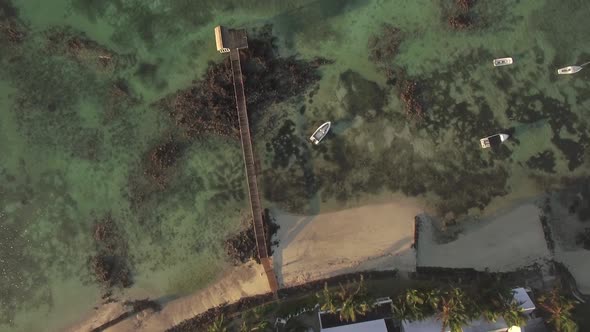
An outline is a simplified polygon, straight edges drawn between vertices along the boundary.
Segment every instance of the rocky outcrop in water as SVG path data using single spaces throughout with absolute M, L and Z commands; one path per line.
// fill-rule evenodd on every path
M 125 288 L 131 286 L 132 280 L 130 265 L 128 255 L 128 247 L 124 233 L 119 228 L 110 215 L 96 221 L 93 228 L 93 238 L 95 242 L 96 254 L 89 258 L 89 266 L 97 282 L 104 288 L 105 294 L 109 294 L 113 287 L 121 287 Z
M 422 104 L 419 100 L 419 91 L 417 83 L 413 81 L 405 81 L 400 84 L 404 87 L 401 90 L 400 99 L 403 103 L 405 112 L 407 117 L 414 120 L 421 120 L 424 116 L 424 112 Z
M 395 82 L 396 76 L 393 67 L 393 62 L 399 51 L 400 44 L 402 43 L 404 37 L 402 31 L 396 27 L 390 24 L 383 24 L 379 32 L 371 36 L 368 42 L 369 56 L 369 60 L 379 67 L 383 69 L 388 80 L 388 82 Z
M 456 0 L 455 2 L 457 7 L 461 10 L 465 12 L 469 11 L 474 5 L 475 4 L 475 0 Z
M 170 136 L 167 142 L 161 143 L 151 148 L 148 154 L 147 160 L 144 171 L 146 175 L 160 185 L 164 186 L 166 182 L 166 178 L 167 170 L 174 166 L 182 154 L 183 148 L 181 143 Z
M 249 39 L 249 48 L 241 51 L 242 68 L 245 92 L 248 104 L 248 110 L 251 116 L 250 121 L 255 123 L 257 114 L 271 104 L 284 101 L 292 97 L 303 93 L 319 80 L 320 76 L 318 70 L 320 66 L 331 62 L 322 58 L 317 58 L 310 61 L 301 60 L 293 56 L 284 58 L 278 56 L 277 50 L 271 27 L 267 26 L 250 34 Z M 239 133 L 238 122 L 236 116 L 232 76 L 229 57 L 225 56 L 222 62 L 210 65 L 203 79 L 193 82 L 192 86 L 186 89 L 180 90 L 156 103 L 157 107 L 169 113 L 179 127 L 188 137 L 195 137 L 205 134 L 214 134 L 237 138 Z
M 53 27 L 43 32 L 45 39 L 44 51 L 51 56 L 56 55 L 63 56 L 77 63 L 98 73 L 112 75 L 118 70 L 127 68 L 135 64 L 135 56 L 130 54 L 120 54 L 89 38 L 82 32 L 73 29 L 68 27 L 60 26 Z
M 475 4 L 475 0 L 456 0 L 450 8 L 445 8 L 448 16 L 447 22 L 450 27 L 455 30 L 465 30 L 471 28 L 475 23 L 473 11 L 473 8 Z
M 227 239 L 225 243 L 226 254 L 231 258 L 236 265 L 245 263 L 252 259 L 259 263 L 260 263 L 256 243 L 256 238 L 254 232 L 253 224 L 251 218 L 247 218 L 247 228 L 234 236 Z M 271 239 L 280 227 L 274 221 L 268 209 L 265 209 L 263 220 L 267 243 L 266 243 L 269 254 L 272 254 L 271 246 L 279 244 L 277 242 L 271 242 Z
M 473 24 L 472 20 L 468 15 L 464 14 L 460 14 L 449 18 L 448 21 L 449 26 L 456 30 L 462 30 L 470 28 Z
M 22 23 L 18 18 L 18 11 L 10 1 L 5 1 L 0 1 L 0 41 L 6 40 L 10 44 L 17 44 L 22 42 L 25 38 L 27 34 L 25 26 Z

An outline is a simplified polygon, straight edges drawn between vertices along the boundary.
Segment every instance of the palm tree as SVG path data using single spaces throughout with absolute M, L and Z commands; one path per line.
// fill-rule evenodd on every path
M 324 284 L 324 288 L 321 294 L 317 292 L 316 297 L 317 297 L 320 304 L 320 310 L 332 313 L 335 313 L 337 310 L 334 297 L 333 298 L 333 293 L 329 290 L 327 282 Z
M 413 321 L 421 320 L 433 314 L 438 305 L 440 298 L 438 291 L 434 290 L 426 291 L 421 291 L 414 289 L 410 289 L 396 299 L 392 305 L 393 314 L 397 319 Z
M 574 332 L 577 330 L 577 326 L 572 318 L 572 310 L 574 309 L 575 305 L 573 301 L 559 294 L 557 287 L 548 294 L 541 295 L 538 300 L 540 308 L 546 313 L 547 317 L 546 319 L 548 324 L 554 328 L 556 332 Z
M 514 291 L 510 288 L 500 284 L 497 281 L 483 287 L 479 288 L 481 293 L 479 297 L 480 309 L 485 319 L 494 323 L 499 317 L 502 317 L 509 327 L 526 325 L 526 318 L 524 315 L 519 303 L 515 302 L 514 297 Z
M 367 295 L 362 274 L 360 280 L 356 288 L 350 285 L 347 288 L 340 284 L 340 291 L 336 294 L 341 304 L 340 315 L 340 320 L 351 321 L 356 321 L 356 315 L 359 314 L 364 315 L 372 309 Z
M 207 331 L 210 332 L 228 332 L 225 321 L 224 320 L 224 316 L 222 313 L 213 323 L 213 324 L 208 327 Z
M 438 311 L 439 309 L 438 318 L 442 324 L 441 332 L 444 332 L 448 326 L 453 332 L 462 332 L 462 326 L 466 325 L 470 320 L 474 318 L 475 313 L 472 308 L 469 307 L 468 299 L 463 290 L 455 287 L 443 293 L 440 299 Z
M 509 327 L 516 326 L 520 327 L 526 325 L 527 320 L 523 313 L 523 309 L 520 306 L 520 304 L 512 301 L 506 305 L 499 313 Z

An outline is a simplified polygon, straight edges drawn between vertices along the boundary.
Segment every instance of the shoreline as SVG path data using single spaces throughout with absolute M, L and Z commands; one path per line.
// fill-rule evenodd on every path
M 177 324 L 186 319 L 193 317 L 214 307 L 227 303 L 231 303 L 243 298 L 270 292 L 262 266 L 252 261 L 230 269 L 219 279 L 207 287 L 188 295 L 166 301 L 159 312 L 141 312 L 105 330 L 106 331 L 136 331 L 140 328 L 144 331 L 162 331 Z M 89 331 L 109 321 L 126 311 L 122 305 L 123 300 L 119 302 L 103 305 L 93 312 L 88 314 L 84 320 L 64 330 L 69 332 L 80 331 Z
M 280 244 L 273 248 L 273 263 L 280 281 L 287 275 L 287 283 L 280 283 L 284 287 L 295 286 L 332 277 L 363 271 L 393 270 L 398 269 L 415 271 L 415 255 L 412 248 L 414 232 L 414 216 L 423 210 L 416 199 L 403 199 L 399 198 L 388 203 L 372 204 L 308 216 L 298 216 L 273 210 L 275 221 L 281 227 L 276 235 Z M 236 302 L 243 298 L 266 294 L 270 291 L 262 266 L 251 261 L 245 264 L 231 268 L 219 279 L 206 288 L 176 299 L 171 300 L 164 304 L 160 312 L 142 312 L 107 329 L 106 331 L 122 332 L 135 331 L 140 327 L 142 331 L 162 331 L 173 326 L 223 304 Z M 89 331 L 116 317 L 125 311 L 120 302 L 102 305 L 65 331 Z M 296 262 L 299 256 L 305 254 L 309 250 L 322 250 L 323 255 L 317 255 L 314 260 Z M 360 247 L 353 245 L 352 239 L 360 236 L 360 242 L 373 240 L 371 245 Z M 319 271 L 301 278 L 294 276 L 318 267 L 325 264 Z M 391 249 L 391 242 L 401 242 L 395 250 Z M 391 227 L 391 219 L 398 223 L 396 227 Z M 301 219 L 308 219 L 314 223 L 304 223 Z M 371 221 L 364 220 L 367 215 L 371 215 Z M 314 244 L 319 244 L 321 248 L 314 248 Z
M 427 229 L 421 229 L 419 243 L 414 243 L 415 216 L 424 216 L 417 200 L 413 199 L 399 199 L 388 203 L 373 204 L 307 216 L 289 214 L 276 209 L 271 209 L 276 223 L 282 226 L 272 239 L 280 241 L 277 247 L 273 247 L 273 262 L 281 287 L 289 294 L 300 287 L 305 288 L 323 280 L 333 280 L 360 273 L 414 273 L 431 269 L 485 271 L 503 273 L 509 273 L 531 265 L 533 261 L 551 260 L 538 217 L 539 208 L 530 200 L 522 201 L 465 227 L 456 239 L 444 244 L 437 243 Z M 186 296 L 168 301 L 159 312 L 142 312 L 111 327 L 105 331 L 125 332 L 140 329 L 144 331 L 162 331 L 177 325 L 182 322 L 228 304 L 236 304 L 242 299 L 247 298 L 255 302 L 263 300 L 270 291 L 262 266 L 251 262 L 229 269 L 223 276 L 208 287 Z M 121 303 L 102 305 L 81 323 L 66 331 L 88 331 L 119 315 L 123 309 Z M 476 257 L 472 257 L 473 248 L 483 248 Z M 438 264 L 428 264 L 423 260 L 432 261 Z M 490 257 L 496 257 L 491 265 Z

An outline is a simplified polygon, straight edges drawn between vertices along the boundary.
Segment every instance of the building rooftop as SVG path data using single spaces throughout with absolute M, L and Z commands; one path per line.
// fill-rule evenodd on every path
M 386 324 L 385 319 L 377 320 L 357 323 L 348 325 L 344 325 L 330 328 L 322 329 L 322 332 L 356 332 L 360 331 L 369 332 L 387 332 L 389 331 Z

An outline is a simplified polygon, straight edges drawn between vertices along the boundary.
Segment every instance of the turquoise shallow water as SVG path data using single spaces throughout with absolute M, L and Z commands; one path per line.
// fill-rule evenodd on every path
M 0 286 L 0 331 L 34 331 L 59 328 L 75 321 L 97 303 L 101 292 L 90 274 L 87 261 L 95 251 L 91 225 L 110 213 L 128 246 L 135 284 L 127 293 L 163 297 L 191 292 L 211 282 L 227 266 L 222 240 L 239 229 L 247 205 L 239 141 L 213 136 L 191 141 L 164 189 L 147 182 L 142 166 L 151 147 L 178 133 L 172 119 L 151 104 L 201 78 L 210 61 L 222 61 L 215 49 L 212 28 L 218 23 L 252 29 L 270 23 L 281 56 L 296 55 L 305 60 L 319 55 L 335 62 L 320 68 L 321 81 L 306 94 L 272 106 L 257 115 L 253 125 L 257 150 L 264 166 L 260 184 L 267 202 L 297 213 L 354 206 L 361 197 L 394 191 L 423 198 L 427 208 L 451 221 L 467 215 L 477 215 L 481 209 L 543 192 L 550 187 L 559 187 L 563 178 L 588 175 L 589 68 L 573 76 L 561 77 L 554 74 L 558 67 L 590 61 L 589 4 L 584 1 L 481 1 L 470 11 L 478 25 L 468 31 L 452 31 L 445 22 L 453 7 L 435 0 L 397 1 L 204 1 L 63 0 L 57 1 L 0 1 L 0 16 Z M 385 77 L 386 67 L 419 83 L 426 119 L 414 123 L 405 117 L 397 86 Z M 400 28 L 402 38 L 398 55 L 380 66 L 370 62 L 368 40 L 381 33 L 382 22 Z M 500 131 L 510 132 L 514 137 L 496 152 L 479 149 L 478 138 Z M 320 146 L 312 148 L 305 140 L 317 125 L 329 119 L 334 123 L 333 131 Z M 83 35 L 97 44 L 72 56 L 65 51 L 67 36 Z M 515 65 L 493 69 L 491 59 L 513 55 Z M 10 39 L 10 26 L 26 34 L 19 43 Z M 111 55 L 112 61 L 100 66 L 97 56 Z

